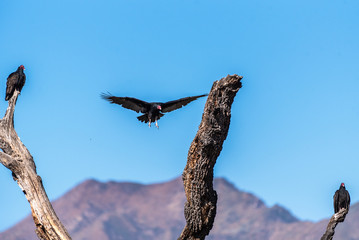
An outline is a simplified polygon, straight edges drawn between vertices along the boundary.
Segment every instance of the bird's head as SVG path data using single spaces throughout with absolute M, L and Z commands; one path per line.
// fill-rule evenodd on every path
M 157 109 L 161 111 L 162 109 L 163 108 L 159 105 L 157 105 Z
M 25 67 L 22 65 L 20 65 L 19 68 L 23 70 L 25 70 Z
M 341 183 L 341 187 L 345 187 L 345 184 L 343 183 Z

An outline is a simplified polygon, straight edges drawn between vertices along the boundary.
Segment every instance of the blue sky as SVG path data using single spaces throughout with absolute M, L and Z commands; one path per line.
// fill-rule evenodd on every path
M 209 0 L 173 1 L 114 1 L 0 1 L 0 92 L 5 96 L 6 77 L 21 64 L 26 66 L 27 81 L 17 104 L 15 115 L 15 127 L 21 139 L 34 157 L 38 170 L 50 199 L 54 200 L 79 183 L 89 178 L 147 183 L 166 181 L 180 176 L 185 166 L 188 148 L 196 133 L 206 99 L 200 99 L 181 109 L 168 114 L 159 121 L 160 130 L 137 121 L 136 113 L 108 103 L 99 98 L 99 93 L 108 91 L 115 95 L 136 97 L 148 101 L 166 101 L 187 96 L 208 93 L 213 82 L 229 74 L 244 75 L 243 88 L 239 91 L 232 108 L 232 116 L 229 134 L 215 168 L 215 176 L 227 178 L 240 189 L 254 193 L 270 206 L 277 203 L 286 207 L 298 218 L 316 221 L 332 214 L 332 197 L 341 182 L 345 182 L 354 202 L 358 202 L 359 177 L 357 173 L 359 153 L 359 74 L 358 69 L 359 43 L 359 2 L 355 0 L 311 1 L 254 0 L 250 1 L 213 1 Z M 2 166 L 0 172 L 1 215 L 0 232 L 30 213 L 30 208 L 20 189 L 12 179 L 10 171 Z M 8 103 L 0 100 L 0 110 L 3 115 Z

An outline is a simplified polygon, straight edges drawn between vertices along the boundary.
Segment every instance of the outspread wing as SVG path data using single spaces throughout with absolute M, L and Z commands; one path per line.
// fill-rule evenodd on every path
M 16 84 L 17 84 L 19 76 L 19 73 L 15 72 L 13 72 L 8 76 L 7 81 L 6 95 L 5 99 L 8 100 L 11 98 L 14 92 Z
M 338 190 L 337 190 L 334 195 L 333 198 L 334 207 L 334 211 L 336 214 L 339 210 L 339 205 L 338 207 L 339 203 L 338 205 L 339 198 L 338 200 L 339 194 Z
M 127 97 L 117 97 L 102 93 L 101 96 L 104 99 L 110 102 L 111 103 L 115 103 L 120 105 L 125 108 L 135 111 L 138 113 L 139 112 L 145 113 L 149 108 L 149 106 L 150 104 L 146 102 L 135 98 Z
M 180 108 L 201 97 L 207 96 L 209 94 L 205 94 L 196 96 L 188 97 L 187 97 L 176 100 L 171 101 L 164 103 L 161 104 L 162 112 L 170 112 Z

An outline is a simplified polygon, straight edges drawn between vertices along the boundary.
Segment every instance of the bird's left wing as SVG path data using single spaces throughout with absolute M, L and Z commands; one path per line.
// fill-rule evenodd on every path
M 349 210 L 350 204 L 350 196 L 348 191 L 346 191 L 346 198 L 348 205 L 347 209 Z
M 19 74 L 18 72 L 14 72 L 12 73 L 8 76 L 6 86 L 7 84 L 6 93 L 6 100 L 7 100 L 12 96 L 15 89 L 15 85 L 17 84 L 19 76 Z
M 26 75 L 24 73 L 23 77 L 23 81 L 25 84 L 26 80 Z
M 187 97 L 176 100 L 171 101 L 164 103 L 161 104 L 162 112 L 170 112 L 180 108 L 201 97 L 208 96 L 208 94 L 205 94 L 196 96 L 188 97 Z
M 149 103 L 146 102 L 135 98 L 127 97 L 122 97 L 110 96 L 112 95 L 102 93 L 101 96 L 104 99 L 110 102 L 111 103 L 115 103 L 121 105 L 122 107 L 138 112 L 136 113 L 140 112 L 145 113 L 149 106 Z

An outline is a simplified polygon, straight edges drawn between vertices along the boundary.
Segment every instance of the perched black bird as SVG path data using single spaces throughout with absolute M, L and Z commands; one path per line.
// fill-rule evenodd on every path
M 147 123 L 148 121 L 150 127 L 152 122 L 155 122 L 157 129 L 158 125 L 157 121 L 165 114 L 162 113 L 170 112 L 180 108 L 197 99 L 201 97 L 207 96 L 209 94 L 205 94 L 197 96 L 187 97 L 176 100 L 163 103 L 161 102 L 146 102 L 135 98 L 127 97 L 120 97 L 112 96 L 108 94 L 101 94 L 102 98 L 109 101 L 109 102 L 118 104 L 125 108 L 138 112 L 145 113 L 137 118 L 139 121 Z
M 12 97 L 15 90 L 21 91 L 25 83 L 26 77 L 24 73 L 25 67 L 22 65 L 18 67 L 17 71 L 16 71 L 12 73 L 8 76 L 7 81 L 6 95 L 5 99 L 6 101 L 10 99 Z
M 340 209 L 344 208 L 349 210 L 350 204 L 350 197 L 349 193 L 345 188 L 345 184 L 343 183 L 342 182 L 340 188 L 336 191 L 333 197 L 334 203 L 334 209 L 335 213 L 339 212 L 340 210 Z

